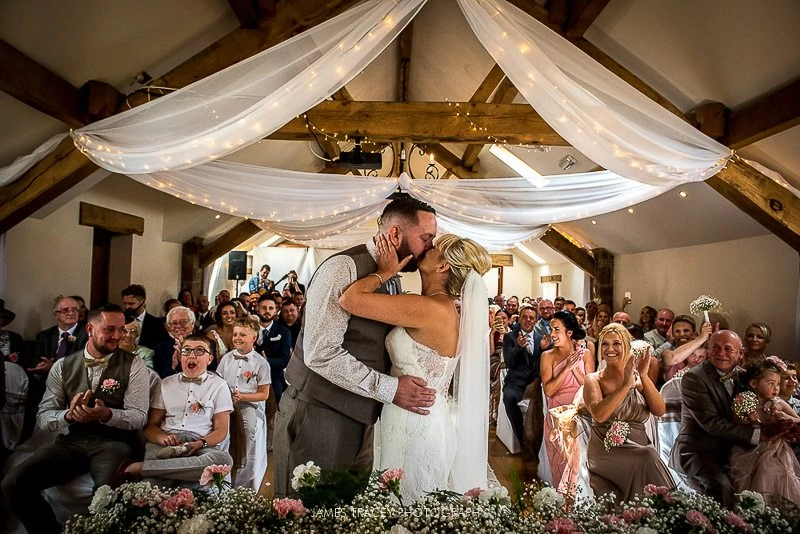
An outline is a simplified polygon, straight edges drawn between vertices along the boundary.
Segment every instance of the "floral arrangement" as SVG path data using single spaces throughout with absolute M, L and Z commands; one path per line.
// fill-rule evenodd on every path
M 252 371 L 250 370 L 246 370 L 245 372 L 244 370 L 243 376 L 246 382 L 249 383 L 253 376 L 254 376 Z
M 117 390 L 120 386 L 120 383 L 116 380 L 112 378 L 107 378 L 102 382 L 100 387 L 101 391 L 107 394 L 110 394 Z
M 759 400 L 756 394 L 751 391 L 746 391 L 737 394 L 734 398 L 732 408 L 735 415 L 742 421 L 750 421 L 752 420 L 751 416 L 757 413 L 757 409 L 759 405 Z
M 67 342 L 71 344 L 75 343 L 76 341 L 76 337 L 73 335 L 69 335 L 67 338 Z
M 612 423 L 604 439 L 604 444 L 606 451 L 610 451 L 614 447 L 622 445 L 625 441 L 630 433 L 630 426 L 626 421 L 614 420 Z
M 702 314 L 704 316 L 705 322 L 710 322 L 708 315 L 708 311 L 721 311 L 723 307 L 721 302 L 717 299 L 708 295 L 701 295 L 689 304 L 689 309 L 690 313 L 698 317 Z
M 760 494 L 746 491 L 739 494 L 735 510 L 727 510 L 709 497 L 651 485 L 645 486 L 643 494 L 628 502 L 616 503 L 612 494 L 592 499 L 580 499 L 539 482 L 520 487 L 516 502 L 512 502 L 505 488 L 473 489 L 462 495 L 438 489 L 407 507 L 398 503 L 391 487 L 401 486 L 403 475 L 398 470 L 371 473 L 367 486 L 350 501 L 329 507 L 312 507 L 300 499 L 265 499 L 248 488 L 229 488 L 217 492 L 192 489 L 163 489 L 144 482 L 125 484 L 116 489 L 103 485 L 96 491 L 87 515 L 72 517 L 63 528 L 65 533 L 118 532 L 205 534 L 220 532 L 279 532 L 289 534 L 312 532 L 404 534 L 417 533 L 452 533 L 521 532 L 537 534 L 552 533 L 610 533 L 653 534 L 665 532 L 769 533 L 780 534 L 794 532 L 798 525 L 767 505 Z M 326 479 L 326 473 L 306 463 L 298 474 L 302 489 L 312 488 Z M 224 474 L 211 466 L 202 474 L 209 486 L 224 478 Z
M 641 340 L 632 340 L 631 343 L 631 352 L 633 356 L 636 363 L 638 364 L 639 361 L 648 354 L 652 347 L 647 341 Z

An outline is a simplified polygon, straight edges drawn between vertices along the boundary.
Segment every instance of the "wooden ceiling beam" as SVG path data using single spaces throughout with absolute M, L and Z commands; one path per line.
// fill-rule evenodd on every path
M 754 102 L 743 108 L 731 113 L 726 134 L 722 142 L 733 149 L 739 149 L 786 130 L 800 124 L 800 78 L 787 86 L 770 92 L 760 97 Z
M 251 29 L 256 29 L 265 24 L 268 19 L 274 17 L 277 11 L 276 0 L 228 0 L 230 7 L 240 24 L 240 28 Z
M 565 235 L 551 225 L 548 229 L 539 239 L 544 243 L 554 250 L 567 258 L 574 264 L 592 277 L 596 277 L 596 263 L 594 257 L 585 249 L 576 245 Z
M 200 268 L 204 268 L 214 262 L 218 258 L 235 248 L 262 231 L 260 227 L 248 219 L 244 219 L 230 230 L 212 242 L 202 247 L 199 254 Z
M 587 30 L 591 26 L 608 4 L 610 0 L 582 0 L 584 1 L 574 3 L 572 9 L 569 20 L 564 29 L 563 35 L 568 38 L 574 39 L 582 37 Z
M 180 65 L 153 83 L 160 86 L 180 88 L 264 50 L 335 16 L 359 3 L 359 0 L 328 0 L 322 3 L 317 0 L 296 0 L 290 3 L 281 3 L 280 9 L 267 27 L 261 30 L 237 29 Z M 97 169 L 96 165 L 82 155 L 68 139 L 63 142 L 55 152 L 45 158 L 16 181 L 0 188 L 0 232 L 5 232 L 23 220 L 48 202 L 78 183 Z M 147 102 L 147 95 L 137 94 L 127 100 L 117 111 L 124 111 L 127 107 Z M 6 75 L 8 63 L 0 58 L 0 79 Z
M 438 102 L 324 101 L 306 113 L 310 121 L 318 128 L 344 135 L 366 137 L 375 142 L 407 141 L 419 144 L 427 144 L 449 142 L 473 143 L 486 142 L 487 136 L 493 136 L 514 144 L 540 144 L 564 147 L 567 143 L 527 104 L 503 104 Z M 303 118 L 296 118 L 266 138 L 280 140 L 306 140 L 312 137 Z M 473 130 L 467 120 L 456 113 L 468 114 L 471 120 L 485 130 Z

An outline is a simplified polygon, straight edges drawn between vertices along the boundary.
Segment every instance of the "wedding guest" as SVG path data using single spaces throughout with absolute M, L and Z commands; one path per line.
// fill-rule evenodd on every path
M 539 318 L 534 327 L 534 330 L 541 339 L 541 350 L 547 350 L 552 348 L 552 340 L 550 336 L 551 332 L 550 322 L 553 316 L 555 310 L 553 302 L 544 298 L 538 305 Z
M 585 308 L 581 307 L 577 307 L 575 311 L 576 318 L 577 318 L 582 327 L 582 328 L 586 329 L 588 325 L 586 321 L 586 312 Z
M 196 311 L 193 294 L 190 289 L 186 288 L 182 288 L 179 292 L 178 299 L 181 305 L 186 307 L 192 309 L 192 311 Z
M 256 343 L 256 350 L 266 358 L 270 367 L 272 389 L 274 393 L 275 400 L 279 403 L 286 386 L 286 381 L 284 377 L 286 367 L 290 359 L 292 348 L 291 332 L 277 321 L 278 312 L 272 297 L 266 294 L 260 297 L 258 305 L 260 327 L 258 339 Z
M 584 341 L 586 334 L 573 314 L 567 311 L 560 311 L 555 313 L 550 322 L 553 340 L 553 348 L 542 353 L 540 366 L 543 391 L 546 397 L 548 414 L 545 418 L 544 427 L 545 445 L 550 466 L 553 487 L 568 487 L 570 482 L 574 482 L 577 473 L 564 473 L 567 462 L 567 455 L 560 440 L 555 440 L 553 436 L 560 436 L 557 419 L 548 411 L 564 405 L 572 404 L 576 394 L 584 382 L 585 375 L 594 371 L 594 346 Z M 561 477 L 566 474 L 566 479 Z
M 640 318 L 639 323 L 645 333 L 646 333 L 652 330 L 656 327 L 655 323 L 658 312 L 653 307 L 649 306 L 644 306 L 640 313 Z
M 209 300 L 207 295 L 200 294 L 197 299 L 196 310 L 196 333 L 200 333 L 210 326 L 214 323 L 213 314 L 209 308 Z
M 626 312 L 622 311 L 619 311 L 614 313 L 612 317 L 612 322 L 618 323 L 624 326 L 630 323 L 631 321 L 630 315 Z
M 137 345 L 136 340 L 140 334 L 140 326 L 137 319 L 126 324 L 119 345 L 122 349 L 137 355 L 142 359 L 148 368 L 153 369 L 154 365 L 154 351 L 146 347 Z
M 175 298 L 170 298 L 164 301 L 163 308 L 164 317 L 172 309 L 176 307 L 182 306 L 181 301 Z
M 493 299 L 494 303 L 502 309 L 504 309 L 506 300 L 505 296 L 502 294 L 496 294 Z
M 293 294 L 297 291 L 304 293 L 306 292 L 306 286 L 298 282 L 298 276 L 296 271 L 291 270 L 283 277 L 288 281 L 284 285 L 283 290 L 287 289 Z
M 243 306 L 235 304 L 235 301 L 227 301 L 217 306 L 214 314 L 215 324 L 207 329 L 205 334 L 207 338 L 215 343 L 216 347 L 215 354 L 215 360 L 212 364 L 212 369 L 216 368 L 218 362 L 233 346 L 233 323 L 239 316 L 239 310 L 243 310 Z M 248 315 L 244 312 L 241 317 Z
M 500 375 L 502 367 L 502 363 L 503 337 L 507 331 L 506 326 L 508 320 L 505 312 L 496 305 L 492 304 L 489 308 L 490 344 L 490 350 L 489 359 L 490 371 L 489 375 L 490 379 L 490 394 L 489 405 L 490 425 L 496 425 L 500 398 Z
M 598 303 L 593 300 L 589 300 L 585 305 L 586 316 L 584 323 L 587 327 L 593 323 L 597 312 L 598 307 Z
M 730 458 L 730 475 L 734 489 L 738 491 L 749 490 L 759 492 L 772 504 L 781 504 L 771 500 L 776 496 L 786 499 L 796 505 L 800 504 L 800 465 L 791 448 L 784 438 L 780 437 L 776 439 L 760 441 L 756 447 L 733 445 Z M 767 424 L 779 421 L 789 421 L 800 424 L 800 418 L 788 404 L 780 398 L 781 372 L 785 365 L 777 357 L 771 357 L 764 361 L 751 364 L 747 367 L 743 377 L 750 390 L 757 396 L 758 402 L 747 419 L 738 418 L 740 422 L 747 424 Z M 768 361 L 773 358 L 777 361 Z
M 158 344 L 155 351 L 154 360 L 154 369 L 162 379 L 181 371 L 180 348 L 184 340 L 194 331 L 195 319 L 194 313 L 188 308 L 180 306 L 167 312 L 166 321 L 169 339 Z
M 168 335 L 163 320 L 147 312 L 146 304 L 147 298 L 144 286 L 137 284 L 132 284 L 122 290 L 121 295 L 125 311 L 131 316 L 129 317 L 138 319 L 141 326 L 141 332 L 140 337 L 137 341 L 137 344 L 145 346 L 154 350 L 159 343 L 168 339 Z
M 560 311 L 564 308 L 566 301 L 565 297 L 561 296 L 557 296 L 552 303 L 555 311 Z
M 21 365 L 26 364 L 23 360 L 23 339 L 21 335 L 15 332 L 6 329 L 5 327 L 13 321 L 16 317 L 15 313 L 5 307 L 5 303 L 4 299 L 0 299 L 0 361 L 9 361 Z
M 796 395 L 798 384 L 798 379 L 796 365 L 792 362 L 784 362 L 786 368 L 781 374 L 781 380 L 780 397 L 791 406 L 796 413 L 800 415 L 800 399 L 794 395 Z
M 788 431 L 790 423 L 778 422 L 765 424 L 759 429 L 733 421 L 732 402 L 735 394 L 739 392 L 739 382 L 734 371 L 743 359 L 742 341 L 736 333 L 727 329 L 712 333 L 709 339 L 707 361 L 684 374 L 681 380 L 682 411 L 681 416 L 681 430 L 672 451 L 670 465 L 686 474 L 686 483 L 697 491 L 709 496 L 731 508 L 735 503 L 734 490 L 728 471 L 728 463 L 732 446 L 736 444 L 746 448 L 753 448 L 762 440 L 767 441 L 778 438 Z
M 576 310 L 576 304 L 573 300 L 567 299 L 564 304 L 564 306 L 563 310 L 574 314 Z
M 753 322 L 745 329 L 744 340 L 745 349 L 744 360 L 744 364 L 747 365 L 761 361 L 766 357 L 765 350 L 771 339 L 771 329 L 766 323 L 760 322 Z
M 635 359 L 631 353 L 630 335 L 624 327 L 617 323 L 610 323 L 601 330 L 598 337 L 598 346 L 606 365 L 604 369 L 587 375 L 584 382 L 584 402 L 593 420 L 587 455 L 591 487 L 596 495 L 613 492 L 618 502 L 631 500 L 636 494 L 642 494 L 646 485 L 673 487 L 674 483 L 667 468 L 661 460 L 645 431 L 645 424 L 651 415 L 662 416 L 665 410 L 664 402 L 648 374 L 649 358 Z
M 78 295 L 70 295 L 69 297 L 75 300 L 78 304 L 79 309 L 78 316 L 78 322 L 85 324 L 86 322 L 87 308 L 85 300 L 82 296 Z
M 519 298 L 515 295 L 513 295 L 507 299 L 505 308 L 505 312 L 509 319 L 515 315 L 519 313 Z
M 612 313 L 610 307 L 605 304 L 598 305 L 594 320 L 587 329 L 587 335 L 593 339 L 598 339 L 599 333 L 610 321 Z
M 541 445 L 541 438 L 535 438 L 533 443 L 526 443 L 524 437 L 523 416 L 519 403 L 523 398 L 526 390 L 531 383 L 539 380 L 540 346 L 541 338 L 534 330 L 536 316 L 531 306 L 523 305 L 520 310 L 519 323 L 520 327 L 518 331 L 510 331 L 503 337 L 503 357 L 507 373 L 504 381 L 503 394 L 503 403 L 513 431 L 519 442 L 524 454 L 531 453 L 535 462 Z M 534 410 L 535 399 L 533 398 L 528 410 Z M 541 400 L 539 400 L 538 413 L 542 411 Z M 533 397 L 541 398 L 541 393 Z M 543 420 L 541 428 L 543 432 Z
M 248 283 L 248 289 L 250 293 L 256 292 L 258 293 L 271 292 L 275 285 L 273 281 L 268 278 L 272 268 L 267 264 L 263 264 L 260 269 L 259 272 L 252 276 Z
M 655 321 L 655 328 L 646 333 L 644 339 L 654 347 L 653 355 L 657 358 L 661 359 L 664 350 L 673 348 L 671 330 L 672 323 L 675 316 L 673 310 L 664 308 L 658 311 Z
M 290 301 L 286 301 L 280 308 L 281 312 L 279 322 L 290 331 L 292 340 L 291 344 L 293 350 L 296 343 L 302 326 L 302 322 L 299 317 L 299 313 L 296 305 Z M 279 302 L 275 301 L 277 307 Z
M 40 448 L 29 458 L 13 468 L 2 481 L 2 494 L 9 510 L 13 511 L 29 533 L 58 533 L 61 529 L 52 509 L 41 493 L 45 489 L 65 483 L 81 474 L 90 473 L 96 488 L 106 484 L 122 461 L 132 456 L 139 447 L 139 431 L 146 420 L 149 401 L 149 375 L 142 360 L 118 347 L 125 321 L 122 311 L 118 306 L 109 305 L 89 311 L 86 331 L 89 339 L 86 347 L 56 361 L 47 377 L 47 390 L 39 408 L 38 421 L 40 428 L 60 433 L 54 443 Z
M 664 377 L 665 381 L 670 379 L 678 372 L 688 366 L 686 360 L 698 350 L 705 346 L 712 332 L 712 327 L 711 323 L 703 323 L 700 334 L 688 341 L 682 341 L 685 339 L 682 335 L 678 345 L 674 350 L 668 349 L 663 351 Z M 678 325 L 679 331 L 683 322 L 676 319 L 672 326 Z
M 245 453 L 240 466 L 235 466 L 234 485 L 250 488 L 257 492 L 260 488 L 267 468 L 267 452 L 265 446 L 267 439 L 267 426 L 265 404 L 270 392 L 270 366 L 266 359 L 253 348 L 261 329 L 257 322 L 248 318 L 235 320 L 233 328 L 233 341 L 234 349 L 226 354 L 219 363 L 217 373 L 226 381 L 231 392 L 234 405 L 234 413 L 240 418 L 243 427 L 241 435 L 233 434 L 241 439 Z
M 146 440 L 144 462 L 133 462 L 124 467 L 118 480 L 112 481 L 118 484 L 133 478 L 141 477 L 158 479 L 159 485 L 187 482 L 197 483 L 205 467 L 217 464 L 232 465 L 232 457 L 222 448 L 227 442 L 230 414 L 233 409 L 231 393 L 224 379 L 206 369 L 214 359 L 210 340 L 201 335 L 189 335 L 180 345 L 181 373 L 169 376 L 161 381 L 160 396 L 153 401 L 143 433 Z

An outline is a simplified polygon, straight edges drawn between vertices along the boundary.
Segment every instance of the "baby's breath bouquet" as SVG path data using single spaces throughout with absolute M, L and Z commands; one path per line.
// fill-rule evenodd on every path
M 711 296 L 703 294 L 689 304 L 689 309 L 690 313 L 698 317 L 702 315 L 704 318 L 705 322 L 710 322 L 708 312 L 713 311 L 718 312 L 723 309 L 722 303 L 717 299 Z

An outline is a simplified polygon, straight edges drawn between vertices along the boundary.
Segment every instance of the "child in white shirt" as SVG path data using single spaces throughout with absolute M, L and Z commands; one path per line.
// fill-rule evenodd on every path
M 234 486 L 250 487 L 256 492 L 260 489 L 267 465 L 265 404 L 270 392 L 270 368 L 266 358 L 254 351 L 254 345 L 260 330 L 258 322 L 248 317 L 243 317 L 234 322 L 232 339 L 235 348 L 223 356 L 217 367 L 217 373 L 225 379 L 231 391 L 235 410 L 241 417 L 244 429 L 245 454 L 241 461 L 241 466 L 235 466 Z

